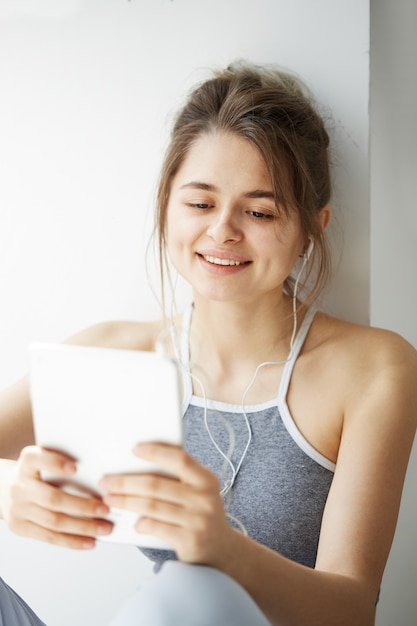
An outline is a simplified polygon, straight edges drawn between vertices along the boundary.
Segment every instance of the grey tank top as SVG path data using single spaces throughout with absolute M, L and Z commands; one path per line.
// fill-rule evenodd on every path
M 225 498 L 230 514 L 241 522 L 251 538 L 292 560 L 314 568 L 323 513 L 336 465 L 319 453 L 301 434 L 291 416 L 286 399 L 292 372 L 297 358 L 314 318 L 315 310 L 309 309 L 298 332 L 290 359 L 286 363 L 282 374 L 277 397 L 270 401 L 255 405 L 236 405 L 203 399 L 192 395 L 192 387 L 188 361 L 188 343 L 191 308 L 184 316 L 181 352 L 181 361 L 183 365 L 185 390 L 183 407 L 184 445 L 187 451 L 217 474 L 222 484 L 231 476 L 231 471 L 209 437 L 205 422 L 205 406 L 207 423 L 215 442 L 226 455 L 232 449 L 230 458 L 234 466 L 238 466 L 248 441 L 248 431 L 244 416 L 244 410 L 251 428 L 252 438 L 232 488 Z M 155 563 L 155 571 L 159 570 L 165 560 L 177 558 L 172 551 L 141 548 L 142 552 Z

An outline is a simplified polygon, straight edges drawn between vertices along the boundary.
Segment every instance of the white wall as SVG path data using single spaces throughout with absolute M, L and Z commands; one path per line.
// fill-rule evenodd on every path
M 368 160 L 369 32 L 368 2 L 361 0 L 256 0 L 68 0 L 0 0 L 0 388 L 26 370 L 26 345 L 33 339 L 59 340 L 84 325 L 108 318 L 148 318 L 158 316 L 158 306 L 146 281 L 144 249 L 151 224 L 150 216 L 155 178 L 171 115 L 185 90 L 205 74 L 200 69 L 224 64 L 239 56 L 261 62 L 278 62 L 300 73 L 333 112 L 335 129 L 335 216 L 344 231 L 344 253 L 335 284 L 326 303 L 327 308 L 355 321 L 369 321 L 369 258 L 370 254 Z M 103 545 L 93 554 L 75 554 L 14 537 L 0 524 L 1 572 L 30 602 L 52 626 L 68 626 L 77 623 L 102 626 L 121 598 L 145 578 L 150 567 L 134 549 Z M 337 248 L 342 246 L 334 231 Z
M 371 189 L 371 321 L 373 325 L 389 328 L 403 335 L 417 348 L 417 207 L 415 188 L 417 168 L 417 125 L 416 121 L 417 101 L 417 75 L 416 70 L 417 44 L 415 33 L 417 22 L 417 5 L 414 0 L 375 0 L 371 5 Z M 415 626 L 417 619 L 417 519 L 416 493 L 417 473 L 417 444 L 415 443 L 406 481 L 397 531 L 383 581 L 381 601 L 378 613 L 378 626 Z
M 153 317 L 159 311 L 146 282 L 143 251 L 151 223 L 150 214 L 156 175 L 171 116 L 187 88 L 204 75 L 204 69 L 241 57 L 282 63 L 301 73 L 334 114 L 337 142 L 338 191 L 335 213 L 342 206 L 346 245 L 335 306 L 349 318 L 368 320 L 369 260 L 369 220 L 367 174 L 369 43 L 367 2 L 356 1 L 260 0 L 255 4 L 249 0 L 88 0 L 0 0 L 0 175 L 0 278 L 1 298 L 0 351 L 8 357 L 0 361 L 0 383 L 12 381 L 26 368 L 25 350 L 31 338 L 61 339 L 81 327 L 103 319 L 123 317 Z

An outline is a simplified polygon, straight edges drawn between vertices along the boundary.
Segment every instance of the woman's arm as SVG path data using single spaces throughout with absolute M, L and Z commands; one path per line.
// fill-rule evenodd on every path
M 0 519 L 4 516 L 2 508 L 3 497 L 7 478 L 15 466 L 18 457 L 23 447 L 30 445 L 34 443 L 34 436 L 31 407 L 30 403 L 28 379 L 25 377 L 3 391 L 0 395 Z
M 20 452 L 23 447 L 34 443 L 34 435 L 29 390 L 28 378 L 25 377 L 3 391 L 0 395 L 0 458 L 11 459 L 17 459 Z

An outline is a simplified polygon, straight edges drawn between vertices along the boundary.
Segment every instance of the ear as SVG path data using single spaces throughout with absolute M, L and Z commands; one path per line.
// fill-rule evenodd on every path
M 323 207 L 322 208 L 318 214 L 318 222 L 322 229 L 323 230 L 325 230 L 329 224 L 331 217 L 331 208 L 328 204 Z

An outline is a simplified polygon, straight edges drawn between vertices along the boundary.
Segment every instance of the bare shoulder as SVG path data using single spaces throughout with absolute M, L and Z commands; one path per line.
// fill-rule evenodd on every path
M 68 338 L 65 343 L 88 346 L 132 350 L 139 350 L 150 351 L 154 350 L 159 337 L 165 328 L 163 320 L 142 322 L 117 320 L 113 321 L 102 322 L 82 330 L 74 335 Z
M 316 322 L 315 335 L 318 340 L 333 346 L 341 356 L 356 361 L 360 361 L 372 368 L 372 373 L 376 374 L 374 368 L 381 371 L 388 367 L 410 367 L 415 373 L 417 366 L 417 350 L 401 336 L 395 332 L 384 329 L 357 324 L 342 320 L 323 313 L 318 313 Z
M 411 439 L 417 424 L 417 352 L 407 341 L 394 332 L 345 321 L 318 311 L 293 373 L 287 399 L 295 422 L 307 440 L 326 457 L 336 462 L 342 438 L 346 434 L 348 425 L 356 428 L 358 437 L 362 438 L 362 428 L 365 423 L 373 432 L 380 431 L 383 421 L 388 431 L 392 428 L 398 428 Z
M 413 405 L 415 410 L 409 413 L 417 423 L 417 352 L 413 346 L 397 333 L 384 329 L 365 326 L 344 321 L 319 312 L 317 317 L 313 339 L 323 352 L 333 356 L 330 361 L 335 369 L 346 382 L 346 398 L 350 400 L 367 397 L 374 392 L 382 398 L 390 395 L 399 399 L 403 396 Z

